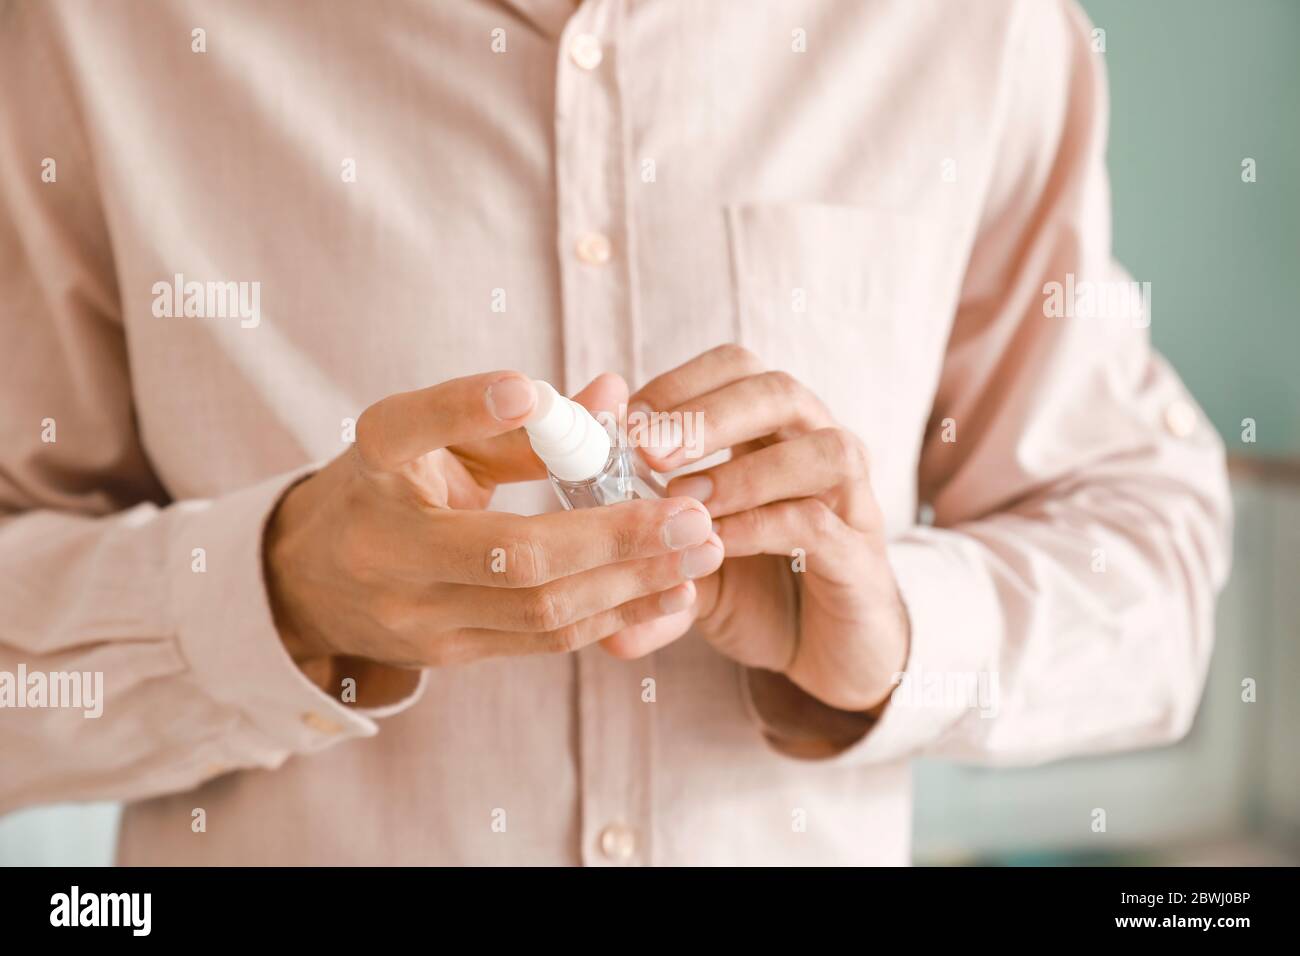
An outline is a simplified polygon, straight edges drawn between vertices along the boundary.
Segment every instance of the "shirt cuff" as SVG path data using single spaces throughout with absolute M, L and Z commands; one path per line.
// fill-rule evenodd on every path
M 910 646 L 906 667 L 896 678 L 897 685 L 881 715 L 873 722 L 863 722 L 864 732 L 854 741 L 825 729 L 832 726 L 816 709 L 808 708 L 808 727 L 791 726 L 791 714 L 798 712 L 788 708 L 773 720 L 747 678 L 742 683 L 746 704 L 770 745 L 786 756 L 860 764 L 881 763 L 915 755 L 943 737 L 970 711 L 986 706 L 989 688 L 997 689 L 996 675 L 988 670 L 997 659 L 997 648 L 1002 626 L 996 591 L 979 555 L 977 543 L 955 532 L 919 527 L 889 546 L 888 557 L 910 620 Z
M 259 764 L 277 764 L 290 754 L 315 751 L 342 740 L 373 735 L 378 731 L 374 719 L 404 710 L 419 698 L 427 677 L 422 673 L 412 678 L 413 688 L 399 699 L 374 708 L 351 707 L 325 693 L 307 678 L 286 651 L 273 621 L 263 571 L 262 541 L 266 523 L 283 494 L 320 466 L 306 466 L 212 501 L 180 503 L 171 539 L 171 613 L 180 648 L 200 691 L 240 714 L 231 748 Z

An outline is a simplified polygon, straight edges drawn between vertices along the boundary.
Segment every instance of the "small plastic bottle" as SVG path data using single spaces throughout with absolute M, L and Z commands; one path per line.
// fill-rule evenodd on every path
M 664 485 L 633 449 L 619 446 L 596 418 L 582 406 L 558 393 L 546 381 L 534 380 L 539 401 L 532 417 L 524 426 L 534 450 L 547 466 L 551 483 L 566 511 L 643 498 L 663 497 Z

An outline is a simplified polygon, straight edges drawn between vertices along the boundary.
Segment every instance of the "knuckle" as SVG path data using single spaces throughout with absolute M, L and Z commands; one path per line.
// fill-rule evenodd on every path
M 795 377 L 785 370 L 777 369 L 765 371 L 759 376 L 765 389 L 775 396 L 785 397 L 790 395 L 801 387 Z
M 833 471 L 844 472 L 852 470 L 857 456 L 857 441 L 846 429 L 836 427 L 823 429 L 818 432 L 818 444 L 825 462 Z
M 662 406 L 663 398 L 659 378 L 648 383 L 635 393 L 630 399 L 629 408 L 639 405 L 643 405 L 652 412 Z
M 633 572 L 634 592 L 638 596 L 652 593 L 670 586 L 681 580 L 681 556 L 674 553 L 640 563 Z
M 546 648 L 551 651 L 560 654 L 573 652 L 582 648 L 582 631 L 577 625 L 568 625 L 551 631 L 547 635 Z
M 865 445 L 856 433 L 843 427 L 836 427 L 837 439 L 841 445 L 846 470 L 854 476 L 863 475 L 867 471 L 868 459 Z
M 725 343 L 714 350 L 716 355 L 727 363 L 748 371 L 755 372 L 762 368 L 762 362 L 751 350 L 737 343 Z
M 364 466 L 371 468 L 380 468 L 384 462 L 383 429 L 381 424 L 382 412 L 377 403 L 364 410 L 355 425 L 355 448 Z
M 557 589 L 546 587 L 535 590 L 525 598 L 522 610 L 522 617 L 525 629 L 536 632 L 551 632 L 563 629 L 568 622 L 568 602 Z
M 798 506 L 800 510 L 800 516 L 803 522 L 816 537 L 831 533 L 834 527 L 835 517 L 834 513 L 822 500 L 815 498 L 809 498 L 803 500 Z
M 438 631 L 431 631 L 427 626 L 411 627 L 408 632 L 397 636 L 386 645 L 384 652 L 384 662 L 396 668 L 420 668 L 442 666 L 444 656 L 444 639 L 452 632 Z
M 371 598 L 369 610 L 369 615 L 381 628 L 390 633 L 398 632 L 405 623 L 407 616 L 407 610 L 403 604 L 392 595 L 380 592 Z
M 506 586 L 515 588 L 536 587 L 546 580 L 546 566 L 545 551 L 541 544 L 532 537 L 523 537 L 511 543 L 506 549 L 503 572 Z
M 651 619 L 655 616 L 652 609 L 657 607 L 657 598 L 649 595 L 644 598 L 627 602 L 618 608 L 616 613 L 617 625 L 619 629 L 635 625 Z M 667 589 L 662 586 L 656 586 L 655 591 Z
M 737 528 L 741 533 L 750 538 L 762 540 L 772 523 L 771 508 L 754 508 L 732 516 L 728 520 L 736 522 Z
M 713 482 L 713 489 L 709 499 L 710 505 L 716 508 L 719 502 L 755 502 L 762 486 L 759 474 L 742 458 L 728 463 L 712 472 L 710 476 Z
M 445 635 L 445 639 L 438 639 L 428 642 L 421 649 L 417 657 L 413 658 L 413 662 L 423 667 L 440 668 L 447 666 L 451 663 L 452 655 L 450 649 L 451 640 L 457 635 L 453 634 Z
M 865 477 L 871 473 L 871 457 L 865 443 L 854 435 L 852 464 L 854 477 Z

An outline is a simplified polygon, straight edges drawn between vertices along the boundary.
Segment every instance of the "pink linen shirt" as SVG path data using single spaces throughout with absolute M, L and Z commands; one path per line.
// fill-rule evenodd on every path
M 1135 287 L 1111 259 L 1103 65 L 1081 12 L 1059 0 L 948 2 L 589 0 L 154 3 L 0 2 L 0 672 L 102 672 L 103 716 L 65 708 L 0 708 L 0 810 L 63 800 L 128 800 L 118 850 L 122 863 L 900 864 L 909 861 L 912 756 L 1008 765 L 1166 742 L 1184 733 L 1195 713 L 1211 647 L 1213 598 L 1226 573 L 1229 512 L 1221 444 L 1173 372 L 1149 347 L 1150 307 L 1107 314 L 1097 303 Z M 636 384 L 722 342 L 737 342 L 808 384 L 866 444 L 913 633 L 904 689 L 859 742 L 822 760 L 791 756 L 799 731 L 766 713 L 739 667 L 692 634 L 644 660 L 618 661 L 597 648 L 428 671 L 411 697 L 364 711 L 317 690 L 287 658 L 272 623 L 260 569 L 261 529 L 286 487 L 347 447 L 350 420 L 382 396 L 493 368 L 515 368 L 573 391 L 607 369 Z M 524 512 L 556 506 L 544 485 L 505 487 L 492 506 Z M 200 282 L 203 316 L 169 291 Z

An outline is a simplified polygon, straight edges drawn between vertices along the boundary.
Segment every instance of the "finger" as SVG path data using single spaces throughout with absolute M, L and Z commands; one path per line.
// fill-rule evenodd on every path
M 543 479 L 547 476 L 545 466 L 533 451 L 526 433 L 521 429 L 515 429 L 507 433 L 483 440 L 457 444 L 453 449 L 472 474 L 486 482 L 503 483 Z M 572 398 L 594 413 L 600 412 L 614 414 L 627 399 L 627 384 L 620 376 L 610 373 L 599 375 Z
M 622 377 L 613 373 L 603 373 L 596 378 L 572 399 L 599 418 L 603 415 L 611 415 L 616 416 L 620 406 L 628 402 L 628 385 Z
M 868 477 L 867 453 L 861 442 L 848 431 L 838 428 L 824 428 L 789 440 L 775 443 L 707 470 L 675 478 L 668 485 L 669 494 L 689 496 L 705 504 L 714 519 L 781 500 L 814 496 L 847 482 L 858 482 Z
M 659 594 L 648 595 L 555 630 L 543 632 L 467 628 L 439 635 L 436 646 L 430 650 L 438 666 L 496 656 L 514 656 L 545 653 L 560 653 L 578 650 L 629 627 L 670 614 L 677 614 L 694 600 L 694 587 L 689 581 Z
M 512 588 L 529 588 L 605 565 L 651 557 L 700 545 L 711 536 L 711 519 L 706 509 L 693 499 L 676 497 L 663 499 L 642 499 L 598 508 L 574 510 L 524 517 L 505 513 L 449 510 L 430 513 L 428 534 L 415 536 L 416 541 L 427 541 L 427 562 L 434 581 Z
M 685 634 L 700 616 L 708 613 L 716 604 L 721 576 L 716 573 L 708 573 L 693 580 L 694 592 L 690 604 L 679 612 L 627 628 L 601 641 L 601 648 L 617 658 L 630 659 L 642 657 L 676 640 Z
M 678 639 L 687 633 L 695 621 L 696 613 L 693 606 L 682 611 L 639 624 L 632 625 L 602 640 L 600 646 L 604 650 L 619 659 L 634 659 L 646 656 Z
M 609 565 L 560 579 L 538 587 L 496 590 L 487 594 L 480 586 L 456 585 L 440 589 L 439 597 L 448 625 L 541 632 L 555 630 L 644 596 L 665 591 L 689 580 L 710 574 L 721 565 L 725 553 L 719 539 L 712 537 L 701 545 L 654 558 Z
M 502 434 L 518 427 L 534 409 L 537 399 L 536 390 L 530 379 L 518 372 L 500 371 L 457 378 L 426 388 L 388 396 L 366 409 L 358 420 L 356 430 L 356 449 L 364 466 L 374 471 L 391 471 L 437 449 Z
M 689 414 L 703 422 L 693 448 L 683 441 L 684 434 L 673 434 L 675 447 L 646 449 L 647 457 L 656 470 L 668 471 L 685 465 L 690 459 L 767 436 L 783 440 L 820 428 L 833 426 L 834 420 L 822 402 L 805 386 L 786 372 L 768 371 L 731 383 L 711 392 L 690 399 L 684 404 L 670 410 L 668 416 L 673 422 Z
M 734 344 L 724 344 L 703 353 L 677 367 L 654 378 L 632 396 L 630 404 L 643 406 L 652 410 L 661 410 L 674 408 L 691 398 L 714 390 L 729 383 L 764 371 L 764 365 L 758 357 L 744 347 Z
M 839 581 L 850 575 L 857 564 L 854 560 L 854 532 L 819 498 L 803 498 L 774 503 L 723 518 L 716 522 L 716 531 L 723 543 L 728 557 L 736 558 L 759 554 L 769 554 L 804 560 L 806 570 L 816 561 L 816 572 L 827 579 Z

